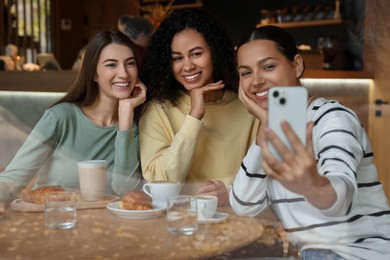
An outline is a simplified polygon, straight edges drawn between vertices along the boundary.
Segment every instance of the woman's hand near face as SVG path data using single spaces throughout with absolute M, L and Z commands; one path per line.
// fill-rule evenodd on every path
M 267 118 L 267 111 L 259 106 L 254 100 L 249 97 L 241 86 L 240 84 L 239 91 L 239 98 L 246 108 L 247 108 L 248 112 L 257 118 L 262 122 L 266 122 Z
M 218 197 L 218 204 L 219 206 L 223 206 L 228 204 L 229 193 L 225 185 L 222 181 L 215 181 L 208 180 L 200 189 L 199 187 L 198 193 L 201 195 L 207 195 L 214 196 Z
M 146 91 L 147 91 L 145 86 L 142 82 L 138 81 L 135 85 L 133 90 L 128 98 L 119 100 L 118 114 L 119 122 L 119 130 L 121 131 L 125 131 L 133 127 L 134 111 L 135 108 L 145 102 L 146 98 Z
M 258 105 L 254 100 L 249 97 L 248 96 L 240 85 L 239 90 L 239 98 L 246 108 L 250 114 L 251 114 L 255 117 L 260 121 L 260 125 L 257 134 L 256 140 L 256 144 L 259 145 L 264 141 L 264 133 L 267 123 L 267 111 Z
M 130 96 L 127 100 L 128 100 L 134 105 L 133 109 L 138 106 L 144 103 L 146 99 L 146 95 L 147 89 L 145 85 L 140 81 L 138 80 L 134 87 L 134 88 Z
M 318 208 L 323 209 L 331 207 L 336 200 L 337 196 L 332 186 L 327 178 L 319 174 L 317 170 L 316 160 L 314 154 L 312 142 L 312 135 L 313 123 L 308 123 L 307 127 L 306 146 L 302 144 L 298 137 L 287 122 L 285 120 L 282 124 L 282 128 L 294 151 L 293 152 L 278 138 L 276 134 L 269 129 L 265 130 L 265 139 L 272 143 L 282 158 L 282 161 L 280 161 L 272 155 L 265 141 L 261 143 L 264 159 L 261 165 L 268 176 L 278 181 L 285 187 L 291 191 L 303 195 L 312 204 Z
M 208 101 L 207 96 L 211 92 L 218 90 L 221 90 L 224 86 L 224 85 L 221 80 L 217 82 L 208 84 L 200 88 L 195 88 L 190 91 L 191 105 L 190 115 L 200 120 L 204 117 L 205 113 L 205 105 Z

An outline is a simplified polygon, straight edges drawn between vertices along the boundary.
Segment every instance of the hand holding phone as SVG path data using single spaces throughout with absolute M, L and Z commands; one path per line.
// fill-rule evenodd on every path
M 299 138 L 301 142 L 305 145 L 306 139 L 306 113 L 308 96 L 307 91 L 304 87 L 296 86 L 286 86 L 284 87 L 274 87 L 269 90 L 268 97 L 268 126 L 282 141 L 293 153 L 294 151 L 289 142 L 281 127 L 281 122 L 284 120 L 288 121 L 292 128 Z M 277 159 L 281 160 L 281 157 L 271 142 L 269 142 L 268 146 L 271 152 Z

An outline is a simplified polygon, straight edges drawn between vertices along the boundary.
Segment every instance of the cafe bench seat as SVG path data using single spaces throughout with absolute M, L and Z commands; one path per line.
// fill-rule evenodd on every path
M 35 92 L 13 91 L 0 91 L 0 168 L 5 168 L 6 166 L 11 160 L 22 144 L 32 129 L 41 117 L 46 109 L 57 100 L 65 94 L 61 92 Z

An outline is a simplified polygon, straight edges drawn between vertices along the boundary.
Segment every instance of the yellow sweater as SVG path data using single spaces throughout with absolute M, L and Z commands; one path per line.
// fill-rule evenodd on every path
M 250 114 L 239 100 L 235 92 L 226 91 L 222 99 L 206 105 L 206 112 L 203 119 L 199 120 L 189 115 L 191 104 L 190 97 L 185 94 L 181 97 L 178 106 L 173 106 L 168 102 L 161 104 L 154 102 L 150 104 L 142 117 L 139 125 L 141 162 L 144 177 L 147 181 L 162 180 L 172 180 L 190 184 L 186 192 L 192 194 L 202 184 L 207 180 L 221 180 L 227 185 L 231 185 L 245 155 L 256 135 L 259 124 L 259 121 Z

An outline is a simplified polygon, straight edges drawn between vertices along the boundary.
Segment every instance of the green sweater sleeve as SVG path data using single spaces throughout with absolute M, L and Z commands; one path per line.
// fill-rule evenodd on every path
M 139 151 L 138 128 L 134 127 L 126 131 L 118 131 L 115 142 L 115 161 L 114 166 L 111 186 L 117 195 L 121 195 L 130 190 L 139 187 L 142 183 L 141 179 L 142 179 L 140 162 L 139 161 Z
M 79 183 L 77 161 L 101 159 L 107 160 L 108 166 L 106 193 L 115 194 L 120 196 L 124 193 L 137 187 L 141 184 L 142 176 L 140 168 L 139 155 L 138 134 L 137 127 L 124 131 L 118 131 L 117 125 L 109 127 L 101 127 L 96 125 L 87 118 L 75 104 L 61 103 L 46 111 L 11 162 L 0 176 L 0 200 L 8 202 L 16 197 L 36 174 L 38 178 L 35 183 L 35 187 L 50 185 L 60 185 L 67 189 L 79 189 Z
M 54 118 L 47 112 L 39 121 L 13 159 L 2 174 L 0 174 L 0 201 L 8 203 L 17 197 L 18 195 L 34 177 L 43 165 L 50 154 L 52 154 L 56 144 L 53 140 L 54 139 L 56 124 Z

